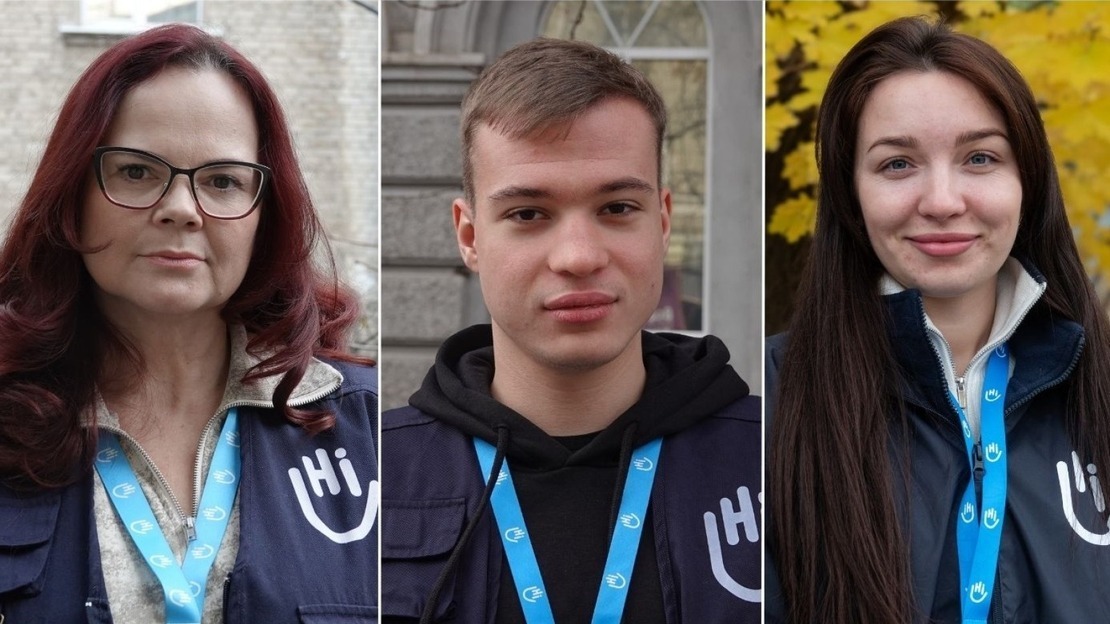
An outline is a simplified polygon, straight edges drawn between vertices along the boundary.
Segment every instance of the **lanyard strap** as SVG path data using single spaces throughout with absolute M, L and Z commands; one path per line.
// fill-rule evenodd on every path
M 981 405 L 981 442 L 973 441 L 970 427 L 963 409 L 953 400 L 960 418 L 971 471 L 971 477 L 962 497 L 957 520 L 957 537 L 962 593 L 962 619 L 964 624 L 985 624 L 988 618 L 997 567 L 1007 494 L 1007 464 L 1004 413 L 1005 395 L 1008 382 L 1009 360 L 1006 345 L 1004 344 L 993 351 L 988 362 Z M 976 478 L 982 474 L 982 505 L 977 505 Z
M 167 624 L 200 624 L 208 574 L 225 533 L 238 488 L 241 464 L 238 436 L 237 411 L 234 407 L 228 413 L 215 450 L 199 504 L 195 538 L 187 544 L 183 564 L 178 564 L 115 434 L 104 432 L 99 438 L 95 467 L 119 517 L 126 527 L 133 541 L 163 587 Z
M 657 470 L 662 439 L 658 438 L 636 448 L 631 459 L 620 504 L 617 523 L 614 529 L 591 622 L 595 624 L 618 624 L 622 617 L 652 487 Z M 554 624 L 553 613 L 526 526 L 507 461 L 496 479 L 490 501 L 527 624 Z M 483 474 L 488 478 L 492 470 L 496 452 L 493 446 L 475 437 L 474 444 Z

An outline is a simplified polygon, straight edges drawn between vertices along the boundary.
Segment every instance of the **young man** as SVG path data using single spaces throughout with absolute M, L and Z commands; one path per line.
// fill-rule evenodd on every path
M 670 229 L 671 195 L 661 184 L 661 149 L 667 117 L 658 93 L 636 69 L 595 45 L 557 40 L 537 40 L 509 50 L 477 79 L 463 102 L 464 195 L 452 205 L 458 244 L 465 264 L 478 275 L 492 324 L 467 328 L 447 340 L 410 406 L 383 415 L 383 613 L 385 621 L 525 622 L 738 623 L 759 621 L 760 404 L 728 364 L 729 353 L 720 340 L 641 332 L 659 301 Z

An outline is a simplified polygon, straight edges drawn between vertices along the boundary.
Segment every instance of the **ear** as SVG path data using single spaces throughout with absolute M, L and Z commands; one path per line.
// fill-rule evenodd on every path
M 472 209 L 463 198 L 456 198 L 452 206 L 454 224 L 459 251 L 464 264 L 473 272 L 478 272 L 478 257 L 475 242 L 475 233 Z
M 665 252 L 669 247 L 669 241 L 671 229 L 672 197 L 669 188 L 663 187 L 660 192 L 661 212 L 663 243 L 663 248 Z

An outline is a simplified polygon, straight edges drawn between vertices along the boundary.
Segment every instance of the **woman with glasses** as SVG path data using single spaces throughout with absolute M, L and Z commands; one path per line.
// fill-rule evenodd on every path
M 67 96 L 26 197 L 16 213 L 0 254 L 0 621 L 173 623 L 376 621 L 377 488 L 375 438 L 377 388 L 373 368 L 345 351 L 345 337 L 357 314 L 356 299 L 313 261 L 320 228 L 277 99 L 257 69 L 232 47 L 194 27 L 171 24 L 120 42 L 93 62 Z
M 1038 103 L 1017 69 L 990 45 L 922 18 L 905 18 L 881 26 L 854 45 L 832 74 L 817 117 L 817 153 L 820 170 L 817 226 L 789 334 L 770 339 L 767 350 L 769 414 L 767 617 L 772 622 L 839 624 L 937 623 L 1080 624 L 1109 621 L 1110 538 L 1104 494 L 1110 455 L 1110 329 L 1074 242 Z

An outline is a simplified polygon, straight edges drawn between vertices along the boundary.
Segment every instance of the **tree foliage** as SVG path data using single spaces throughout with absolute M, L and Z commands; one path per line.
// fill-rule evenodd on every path
M 816 164 L 814 160 L 813 128 L 816 110 L 833 69 L 852 45 L 873 28 L 898 16 L 927 15 L 947 20 L 956 29 L 990 42 L 1018 67 L 1036 94 L 1055 156 L 1068 213 L 1089 272 L 1104 294 L 1110 283 L 1110 153 L 1110 2 L 1002 2 L 977 0 L 957 2 L 791 2 L 777 1 L 768 2 L 766 24 L 766 129 L 768 242 L 780 236 L 790 249 L 813 233 L 815 213 Z

